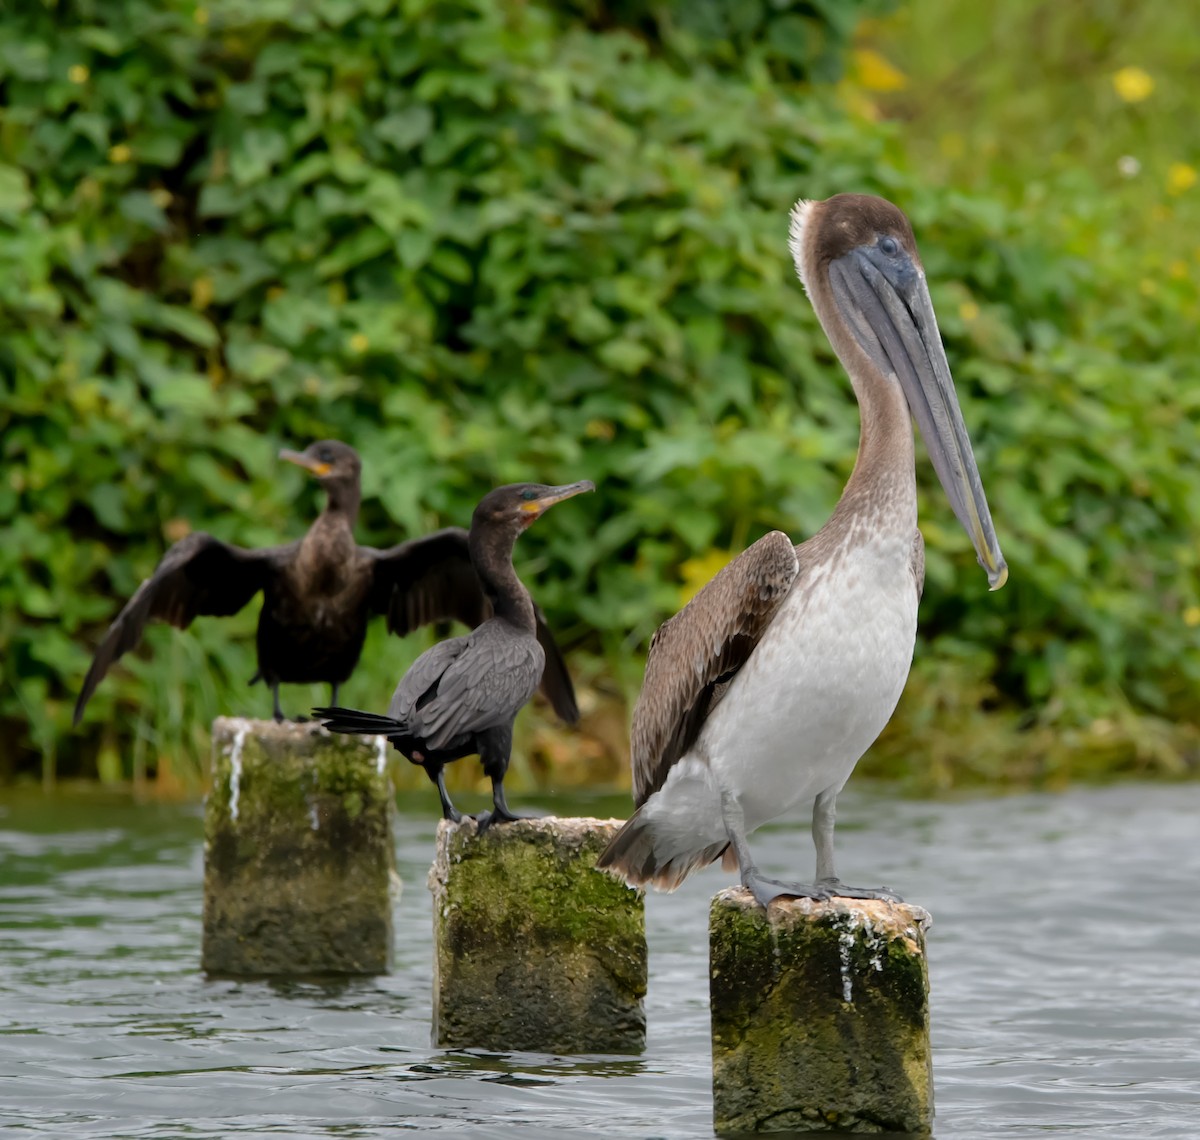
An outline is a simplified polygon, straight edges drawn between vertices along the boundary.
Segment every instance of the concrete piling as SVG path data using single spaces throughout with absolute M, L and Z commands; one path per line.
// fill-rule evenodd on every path
M 933 1121 L 933 1093 L 929 1037 L 928 982 L 924 936 L 931 919 L 921 907 L 870 900 L 778 899 L 766 913 L 742 887 L 720 891 L 710 909 L 710 983 L 713 1065 L 714 1126 L 717 1132 L 827 1131 L 927 1133 Z
M 648 980 L 643 896 L 594 866 L 621 823 L 616 820 L 548 818 L 495 825 L 481 837 L 473 820 L 440 823 L 429 885 L 434 897 L 434 965 L 433 1042 L 440 1047 L 559 1053 L 638 1053 L 644 1048 L 646 1027 L 643 1000 Z
M 387 772 L 387 743 L 380 738 L 335 736 L 313 723 L 274 722 L 222 717 L 213 722 L 211 787 L 206 804 L 202 968 L 212 974 L 231 975 L 377 974 L 387 972 L 391 962 L 393 896 L 399 882 L 395 872 L 392 787 Z

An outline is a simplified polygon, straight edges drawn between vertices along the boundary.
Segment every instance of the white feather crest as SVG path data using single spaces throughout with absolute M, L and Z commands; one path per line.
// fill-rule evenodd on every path
M 789 247 L 792 254 L 796 271 L 806 291 L 808 287 L 804 267 L 804 234 L 812 209 L 817 203 L 813 200 L 799 199 L 790 212 Z

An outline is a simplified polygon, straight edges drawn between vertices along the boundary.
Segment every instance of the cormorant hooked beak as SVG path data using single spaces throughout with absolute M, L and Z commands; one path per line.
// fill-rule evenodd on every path
M 332 464 L 321 461 L 304 453 L 285 448 L 279 452 L 278 458 L 297 465 L 311 472 L 319 478 L 327 476 L 332 470 Z
M 595 490 L 595 484 L 589 480 L 584 480 L 575 483 L 549 488 L 546 494 L 527 502 L 521 502 L 520 511 L 529 516 L 525 525 L 531 523 L 552 506 L 559 502 L 579 494 Z
M 829 279 L 833 294 L 852 332 L 884 377 L 894 376 L 900 383 L 936 471 L 960 523 L 968 533 L 993 590 L 1003 587 L 1008 575 L 938 329 L 924 273 L 904 249 L 885 254 L 877 244 L 856 248 L 829 263 Z

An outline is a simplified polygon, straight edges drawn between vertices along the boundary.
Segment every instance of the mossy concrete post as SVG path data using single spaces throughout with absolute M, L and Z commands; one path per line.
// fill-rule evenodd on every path
M 387 770 L 387 745 L 383 738 L 335 736 L 316 724 L 221 718 L 213 721 L 211 787 L 206 804 L 202 969 L 220 975 L 377 974 L 390 970 L 393 896 L 399 882 L 395 874 L 393 793 Z
M 920 907 L 869 900 L 833 899 L 826 901 L 782 898 L 772 903 L 768 914 L 742 887 L 720 891 L 710 909 L 710 984 L 713 1066 L 714 1126 L 717 1132 L 827 1131 L 927 1133 L 933 1121 L 933 1093 L 929 1033 L 928 981 L 924 936 L 931 917 Z
M 440 823 L 429 885 L 434 897 L 434 959 L 433 1042 L 438 1047 L 561 1053 L 636 1053 L 644 1049 L 646 1025 L 643 1001 L 648 980 L 643 895 L 594 866 L 621 823 L 616 820 L 547 818 L 498 824 L 480 836 L 473 820 Z

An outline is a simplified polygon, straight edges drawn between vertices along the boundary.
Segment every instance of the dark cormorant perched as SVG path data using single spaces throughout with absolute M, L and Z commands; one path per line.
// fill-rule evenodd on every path
M 383 735 L 412 762 L 423 767 L 438 789 L 444 816 L 458 823 L 462 816 L 450 801 L 444 782 L 444 764 L 477 753 L 493 786 L 493 810 L 479 819 L 481 831 L 495 822 L 517 819 L 507 806 L 502 782 L 510 760 L 514 718 L 534 692 L 543 668 L 543 650 L 536 635 L 535 606 L 513 568 L 512 553 L 517 536 L 552 505 L 594 487 L 594 483 L 586 481 L 555 487 L 536 484 L 517 484 L 500 487 L 484 497 L 474 511 L 469 537 L 471 558 L 495 615 L 467 635 L 440 642 L 422 654 L 400 680 L 385 716 L 336 707 L 316 708 L 313 713 L 333 732 Z
M 328 682 L 332 687 L 331 703 L 359 660 L 370 616 L 386 613 L 389 631 L 403 636 L 421 625 L 455 618 L 474 628 L 491 616 L 492 609 L 472 566 L 467 531 L 455 526 L 384 549 L 356 545 L 352 532 L 361 501 L 359 455 L 345 443 L 328 440 L 312 444 L 303 452 L 282 450 L 279 457 L 311 471 L 327 493 L 327 505 L 303 538 L 283 546 L 251 550 L 227 544 L 204 532 L 194 532 L 173 545 L 112 623 L 95 654 L 76 703 L 74 720 L 77 724 L 90 697 L 114 661 L 138 644 L 147 621 L 160 620 L 185 629 L 198 614 L 224 616 L 237 613 L 261 590 L 264 597 L 257 629 L 258 672 L 250 683 L 263 679 L 272 689 L 274 719 L 283 720 L 279 697 L 280 683 Z M 566 664 L 538 609 L 533 608 L 537 637 L 545 653 L 545 671 L 536 677 L 558 715 L 571 724 L 578 720 L 578 709 Z

